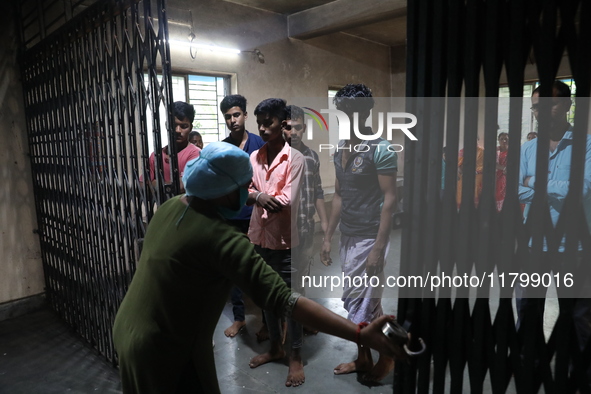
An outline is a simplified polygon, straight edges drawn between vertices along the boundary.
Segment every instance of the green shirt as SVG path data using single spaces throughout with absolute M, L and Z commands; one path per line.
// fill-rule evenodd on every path
M 183 368 L 192 361 L 198 374 L 200 384 L 206 393 L 219 393 L 212 346 L 212 336 L 232 286 L 236 285 L 245 291 L 258 306 L 282 314 L 289 313 L 296 300 L 284 282 L 264 261 L 257 253 L 247 237 L 223 221 L 217 214 L 214 206 L 205 201 L 194 199 L 183 218 L 179 221 L 187 207 L 178 196 L 168 201 L 159 208 L 149 225 L 137 270 L 116 316 L 113 332 L 115 347 L 118 353 L 124 393 L 158 393 L 173 392 Z

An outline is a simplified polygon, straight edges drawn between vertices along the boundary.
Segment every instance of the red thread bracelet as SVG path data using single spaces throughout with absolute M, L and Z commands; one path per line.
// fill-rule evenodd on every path
M 360 341 L 360 335 L 361 329 L 368 326 L 370 324 L 366 322 L 361 322 L 360 324 L 359 322 L 356 332 L 356 344 L 359 346 L 361 346 Z

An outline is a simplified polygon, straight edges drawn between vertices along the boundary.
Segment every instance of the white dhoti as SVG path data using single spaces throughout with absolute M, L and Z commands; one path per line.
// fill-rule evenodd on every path
M 377 287 L 370 285 L 370 277 L 366 276 L 366 262 L 370 252 L 374 245 L 376 240 L 372 238 L 358 237 L 351 237 L 342 235 L 340 242 L 340 257 L 343 274 L 351 280 L 344 280 L 342 301 L 344 302 L 344 307 L 348 312 L 348 319 L 357 324 L 364 322 L 370 322 L 383 314 L 381 300 L 383 292 L 384 276 L 384 271 L 376 275 L 380 282 L 373 279 L 372 283 L 378 283 Z M 386 257 L 389 247 L 389 243 L 385 251 Z

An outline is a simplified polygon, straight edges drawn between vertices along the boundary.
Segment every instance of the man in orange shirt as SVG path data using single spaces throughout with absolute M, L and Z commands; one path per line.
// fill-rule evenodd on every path
M 292 210 L 297 213 L 300 184 L 304 168 L 304 157 L 292 148 L 284 141 L 283 132 L 286 125 L 286 102 L 281 99 L 271 98 L 261 102 L 254 111 L 260 135 L 266 144 L 250 155 L 250 161 L 253 168 L 253 179 L 247 204 L 254 204 L 248 235 L 256 250 L 263 258 L 283 279 L 290 288 L 293 269 L 291 262 L 291 249 L 299 244 L 298 236 L 292 216 Z M 289 371 L 285 386 L 298 386 L 304 383 L 305 378 L 300 351 L 302 344 L 302 325 L 288 318 L 288 327 L 291 339 L 291 353 L 289 359 Z M 274 360 L 284 359 L 285 355 L 281 340 L 281 328 L 279 317 L 266 309 L 264 312 L 271 342 L 271 350 L 253 358 L 249 365 L 254 368 Z

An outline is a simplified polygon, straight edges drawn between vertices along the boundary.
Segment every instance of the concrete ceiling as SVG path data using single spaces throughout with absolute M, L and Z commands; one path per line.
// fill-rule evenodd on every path
M 372 41 L 391 46 L 406 45 L 406 16 L 402 16 L 396 18 L 396 17 L 383 21 L 369 24 L 350 29 L 345 29 L 342 32 L 363 38 Z
M 225 0 L 225 1 L 263 10 L 269 11 L 282 14 L 290 14 L 309 9 L 335 1 L 336 0 L 261 0 Z
M 337 32 L 345 33 L 385 45 L 392 46 L 404 45 L 406 41 L 406 0 L 265 0 L 223 0 L 225 1 L 263 10 L 288 15 L 288 22 L 289 36 L 298 39 L 307 39 Z

